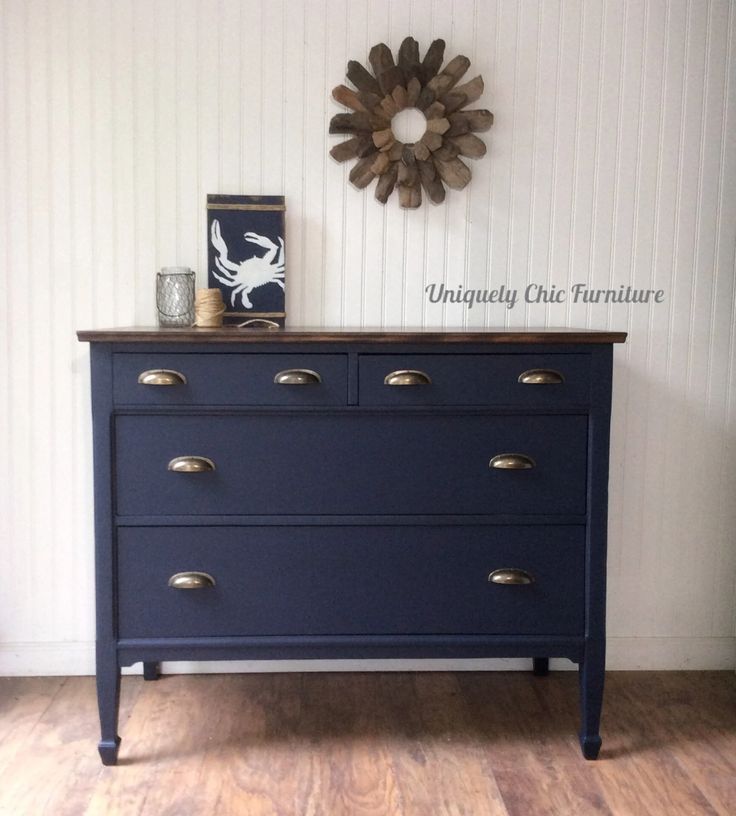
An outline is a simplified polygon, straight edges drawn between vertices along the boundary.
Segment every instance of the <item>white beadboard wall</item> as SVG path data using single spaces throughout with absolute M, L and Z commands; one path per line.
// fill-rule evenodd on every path
M 3 278 L 0 296 L 2 483 L 1 487 L 0 674 L 83 673 L 93 670 L 92 508 L 88 349 L 75 340 L 75 329 L 154 323 L 154 272 L 163 265 L 192 265 L 205 283 L 205 197 L 207 193 L 285 194 L 288 204 L 288 314 L 292 325 L 359 327 L 572 326 L 629 331 L 629 343 L 616 349 L 610 494 L 609 666 L 613 668 L 732 668 L 736 666 L 736 423 L 735 410 L 736 76 L 734 49 L 736 5 L 726 0 L 128 0 L 0 0 L 0 262 Z M 348 168 L 329 158 L 328 119 L 341 109 L 329 98 L 351 57 L 365 62 L 370 45 L 383 40 L 394 48 L 410 33 L 426 48 L 433 37 L 446 39 L 448 57 L 464 52 L 487 83 L 479 104 L 495 113 L 487 157 L 473 163 L 473 181 L 464 192 L 450 192 L 444 205 L 400 212 L 394 197 L 385 208 L 347 183 Z M 423 293 L 428 282 L 488 288 L 536 283 L 568 289 L 575 281 L 606 289 L 623 284 L 666 291 L 663 305 L 518 304 L 515 308 L 430 304 Z

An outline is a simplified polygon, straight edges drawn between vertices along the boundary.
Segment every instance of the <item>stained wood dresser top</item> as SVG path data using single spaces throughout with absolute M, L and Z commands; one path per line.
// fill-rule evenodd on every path
M 270 343 L 308 342 L 350 343 L 456 343 L 469 342 L 485 344 L 605 344 L 626 342 L 626 332 L 617 332 L 567 328 L 548 328 L 456 330 L 419 329 L 407 330 L 373 329 L 289 328 L 276 330 L 239 328 L 234 326 L 218 328 L 173 328 L 137 327 L 110 329 L 81 330 L 76 333 L 81 342 L 210 343 L 256 343 L 266 341 Z

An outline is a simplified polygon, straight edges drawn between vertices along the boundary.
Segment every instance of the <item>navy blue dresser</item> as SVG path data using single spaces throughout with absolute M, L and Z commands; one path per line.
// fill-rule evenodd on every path
M 98 696 L 101 724 L 100 754 L 105 765 L 117 762 L 120 667 L 143 661 L 145 677 L 157 678 L 159 660 L 322 658 L 529 657 L 537 674 L 545 674 L 549 657 L 566 657 L 580 665 L 582 752 L 588 759 L 597 757 L 605 659 L 605 593 L 608 453 L 613 343 L 625 341 L 622 333 L 551 330 L 483 333 L 253 331 L 218 329 L 84 331 L 78 337 L 91 343 L 95 489 Z

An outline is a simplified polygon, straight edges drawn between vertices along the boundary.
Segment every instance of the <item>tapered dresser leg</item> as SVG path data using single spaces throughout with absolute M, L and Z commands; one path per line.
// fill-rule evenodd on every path
M 584 659 L 580 662 L 579 671 L 581 719 L 580 743 L 583 755 L 586 759 L 593 760 L 597 758 L 600 750 L 602 741 L 599 732 L 603 696 L 605 669 L 605 646 L 594 644 L 587 647 Z
M 99 753 L 104 765 L 113 765 L 117 763 L 118 751 L 121 740 L 117 733 L 120 691 L 120 670 L 115 659 L 103 658 L 98 655 L 97 668 L 97 687 L 98 705 L 101 729 L 101 737 L 98 747 Z
M 548 675 L 549 671 L 549 658 L 533 658 L 533 674 L 536 676 L 544 676 Z
M 145 681 L 153 681 L 159 679 L 160 675 L 160 664 L 157 662 L 143 662 L 143 676 Z

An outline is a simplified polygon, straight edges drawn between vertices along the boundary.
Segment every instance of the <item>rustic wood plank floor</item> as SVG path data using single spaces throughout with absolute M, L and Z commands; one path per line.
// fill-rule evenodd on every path
M 629 816 L 736 814 L 736 676 L 729 672 L 610 673 L 607 677 L 601 758 L 595 763 L 582 760 L 575 737 L 577 693 L 575 673 L 562 671 L 541 679 L 524 673 L 398 673 L 169 676 L 147 684 L 137 677 L 123 677 L 120 765 L 102 768 L 96 753 L 97 725 L 93 678 L 0 678 L 0 813 L 9 816 L 80 816 L 84 814 L 174 816 L 221 814 L 228 816 L 522 816 L 594 814 Z

